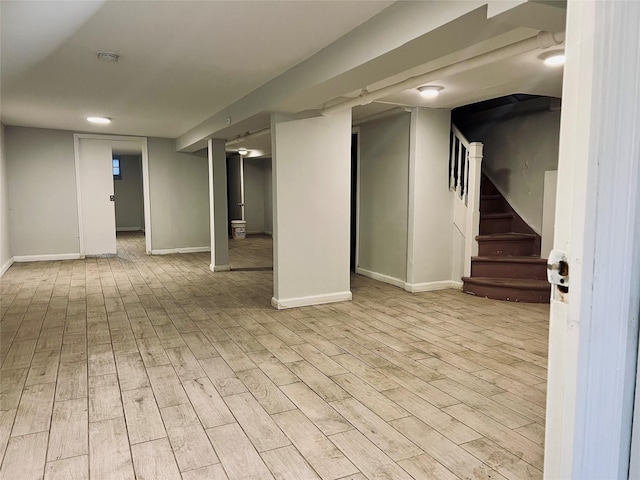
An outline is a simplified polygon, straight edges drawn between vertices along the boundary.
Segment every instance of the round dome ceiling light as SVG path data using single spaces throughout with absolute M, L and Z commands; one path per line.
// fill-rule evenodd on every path
M 118 62 L 119 58 L 119 55 L 114 52 L 104 51 L 102 51 L 97 53 L 97 59 L 107 62 L 114 62 L 112 63 Z
M 430 85 L 426 86 L 423 86 L 418 88 L 419 91 L 422 97 L 430 99 L 436 98 L 439 94 L 443 87 L 439 86 Z
M 244 148 L 239 148 L 237 152 L 239 155 L 244 156 L 248 154 L 248 150 Z
M 103 125 L 106 125 L 111 123 L 111 119 L 107 117 L 95 116 L 89 116 L 85 118 L 88 120 L 87 121 L 91 123 Z
M 545 66 L 554 67 L 561 66 L 565 64 L 566 58 L 564 51 L 560 51 L 555 51 L 549 52 L 544 55 L 540 57 L 544 62 Z

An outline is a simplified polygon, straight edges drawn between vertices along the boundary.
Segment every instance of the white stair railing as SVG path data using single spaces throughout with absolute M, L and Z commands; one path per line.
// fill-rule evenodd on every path
M 455 194 L 454 207 L 454 224 L 464 238 L 463 256 L 462 260 L 463 270 L 463 276 L 471 276 L 471 257 L 476 256 L 478 251 L 478 245 L 476 240 L 479 230 L 479 215 L 481 168 L 483 149 L 483 144 L 478 142 L 469 142 L 458 128 L 452 124 L 450 157 L 449 164 L 449 188 Z

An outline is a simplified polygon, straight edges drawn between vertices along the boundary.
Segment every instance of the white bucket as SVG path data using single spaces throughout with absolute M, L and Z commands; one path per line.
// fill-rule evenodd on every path
M 232 232 L 232 239 L 242 239 L 246 238 L 246 221 L 240 220 L 231 220 Z

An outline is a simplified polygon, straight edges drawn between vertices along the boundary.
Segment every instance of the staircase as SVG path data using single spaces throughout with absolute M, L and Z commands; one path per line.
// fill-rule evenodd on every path
M 479 296 L 506 301 L 536 303 L 550 303 L 550 286 L 546 279 L 546 259 L 540 259 L 540 238 L 515 212 L 487 177 L 483 175 L 481 182 L 480 215 L 479 234 L 476 238 L 478 242 L 478 256 L 471 259 L 471 276 L 463 278 L 463 292 Z

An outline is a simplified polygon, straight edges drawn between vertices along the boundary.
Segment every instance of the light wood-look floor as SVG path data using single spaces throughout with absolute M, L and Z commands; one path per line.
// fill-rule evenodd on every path
M 4 480 L 53 479 L 294 479 L 515 479 L 542 478 L 548 306 L 515 304 L 479 299 L 453 290 L 414 294 L 358 276 L 352 276 L 353 302 L 280 311 L 271 309 L 272 271 L 210 273 L 208 254 L 144 256 L 142 238 L 130 234 L 120 239 L 119 258 L 13 265 L 1 280 L 0 478 Z

